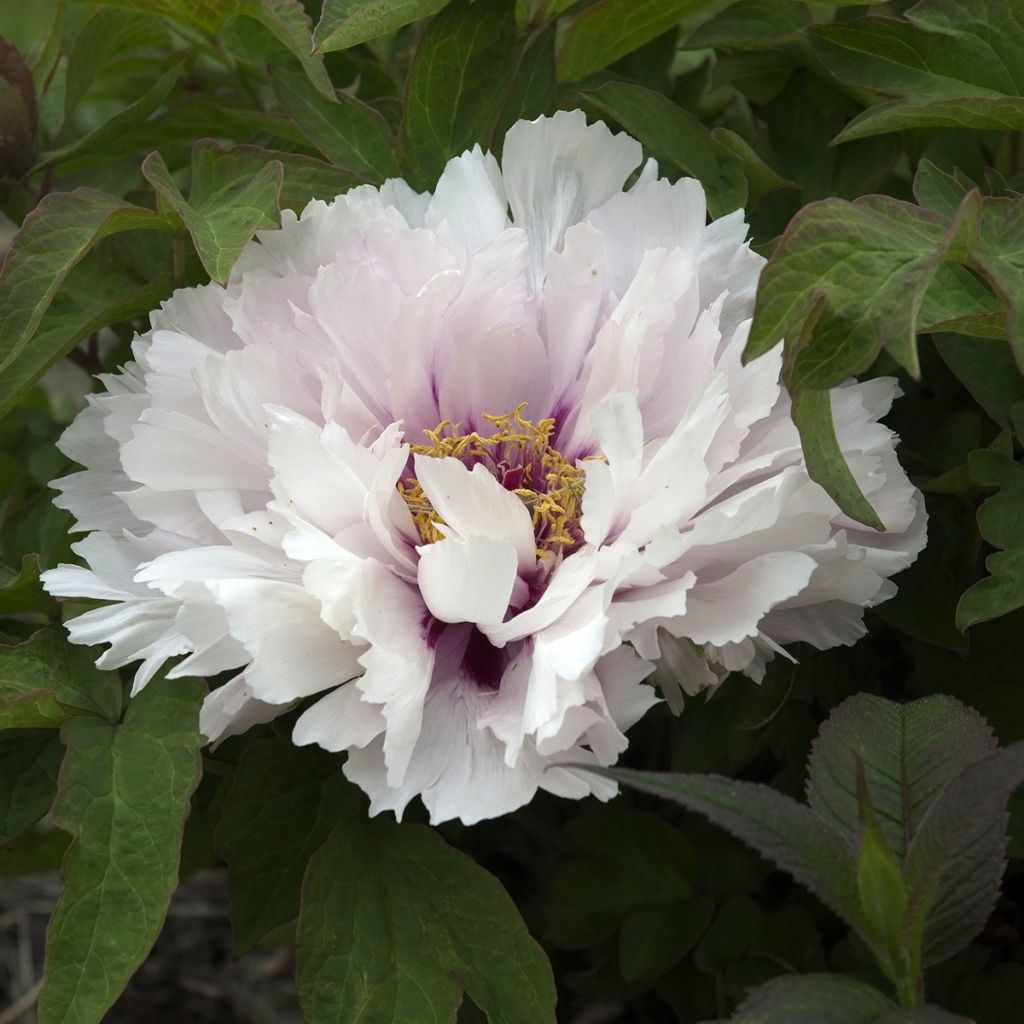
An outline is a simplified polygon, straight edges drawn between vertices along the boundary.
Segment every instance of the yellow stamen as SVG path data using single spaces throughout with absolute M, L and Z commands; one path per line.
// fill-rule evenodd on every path
M 409 445 L 412 453 L 433 457 L 455 457 L 472 465 L 482 461 L 496 475 L 515 474 L 518 486 L 509 489 L 519 496 L 530 511 L 539 558 L 547 558 L 579 542 L 578 530 L 574 533 L 579 518 L 585 473 L 549 444 L 555 428 L 555 420 L 548 417 L 535 423 L 522 415 L 527 403 L 522 403 L 509 413 L 500 415 L 483 414 L 483 418 L 495 427 L 494 433 L 483 435 L 475 431 L 461 435 L 458 425 L 445 420 L 431 430 L 424 431 L 430 443 Z M 444 524 L 415 478 L 408 478 L 397 487 L 410 510 L 423 543 L 433 543 L 445 537 L 438 527 Z

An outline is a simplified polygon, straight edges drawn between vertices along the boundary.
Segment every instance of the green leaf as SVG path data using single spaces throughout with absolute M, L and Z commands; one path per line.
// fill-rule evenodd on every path
M 169 97 L 182 73 L 183 65 L 179 62 L 164 73 L 156 83 L 138 99 L 85 136 L 57 149 L 41 153 L 33 169 L 34 173 L 107 148 L 110 142 L 117 139 L 130 129 L 148 119 Z
M 1024 606 L 1024 466 L 1014 466 L 1015 474 L 1004 482 L 999 491 L 983 503 L 976 514 L 981 536 L 998 551 L 987 556 L 985 564 L 990 575 L 971 586 L 962 596 L 957 608 L 957 625 L 962 630 L 1009 613 Z
M 906 1007 L 885 1014 L 875 1020 L 873 1024 L 975 1024 L 975 1022 L 936 1006 L 924 1005 L 913 1007 Z
M 236 951 L 243 952 L 272 930 L 298 916 L 301 882 L 311 855 L 321 846 L 339 819 L 362 812 L 362 800 L 342 775 L 338 759 L 309 748 L 297 748 L 284 740 L 272 739 L 252 743 L 240 758 L 215 836 L 216 851 L 229 863 L 229 899 Z
M 48 730 L 29 730 L 0 730 L 0 846 L 5 845 L 48 812 L 54 800 L 57 776 L 63 754 L 63 748 L 56 733 Z
M 936 348 L 945 363 L 969 392 L 972 397 L 999 426 L 1005 429 L 1010 425 L 1010 409 L 1018 402 L 1024 400 L 1024 379 L 1017 370 L 1011 351 L 1004 342 L 968 337 L 939 335 L 934 338 Z
M 831 198 L 807 205 L 794 217 L 763 271 L 757 295 L 754 318 L 744 357 L 747 361 L 772 348 L 783 336 L 787 338 L 787 381 L 792 391 L 830 388 L 870 366 L 883 345 L 913 376 L 920 374 L 915 338 L 918 313 L 926 290 L 943 256 L 962 247 L 965 230 L 976 225 L 980 200 L 976 192 L 967 196 L 952 221 L 931 211 L 884 196 L 866 196 L 852 203 Z M 817 303 L 824 301 L 810 333 L 804 330 Z
M 977 337 L 1007 339 L 1007 319 L 1003 305 L 981 278 L 965 266 L 945 262 L 940 263 L 926 289 L 917 317 L 917 333 L 950 332 Z
M 559 57 L 559 77 L 564 81 L 576 81 L 605 67 L 676 26 L 684 36 L 729 5 L 735 0 L 599 0 L 570 20 Z
M 332 161 L 376 183 L 398 174 L 390 130 L 382 115 L 352 96 L 340 94 L 337 101 L 326 100 L 300 75 L 274 68 L 272 79 L 280 105 L 311 143 Z
M 531 120 L 551 113 L 555 108 L 557 85 L 555 62 L 556 25 L 552 25 L 539 35 L 529 37 L 521 50 L 518 66 L 511 77 L 508 92 L 488 140 L 488 148 L 500 155 L 505 135 L 514 123 L 521 119 Z
M 464 990 L 493 1024 L 541 1024 L 554 1021 L 555 988 L 547 958 L 528 933 L 514 905 L 497 880 L 425 826 L 401 824 L 380 817 L 369 820 L 357 817 L 340 822 L 324 845 L 312 856 L 304 883 L 298 930 L 297 979 L 300 1001 L 309 1024 L 367 1021 L 454 1021 Z
M 897 1009 L 895 1003 L 876 989 L 856 979 L 839 975 L 811 974 L 776 978 L 758 988 L 743 1001 L 728 1024 L 837 1024 L 875 1024 L 884 1012 Z
M 764 194 L 784 188 L 798 188 L 795 183 L 781 176 L 770 167 L 743 138 L 725 127 L 718 126 L 712 129 L 711 134 L 712 140 L 718 151 L 720 162 L 735 161 L 740 167 L 747 181 L 747 203 L 752 205 Z
M 835 432 L 830 391 L 806 390 L 793 395 L 791 415 L 800 435 L 808 473 L 813 480 L 822 486 L 845 513 L 860 522 L 879 530 L 884 530 L 885 526 L 861 490 L 853 474 L 847 465 Z
M 882 830 L 868 790 L 863 762 L 857 760 L 857 794 L 861 833 L 857 862 L 857 881 L 861 907 L 874 939 L 873 946 L 887 976 L 895 982 L 899 992 L 913 992 L 921 971 L 919 950 L 904 948 L 901 939 L 901 926 L 907 902 L 907 895 L 899 864 Z
M 739 0 L 686 36 L 682 47 L 690 49 L 723 48 L 721 49 L 763 51 L 784 41 L 797 39 L 805 23 L 798 6 L 794 4 L 766 4 L 761 0 Z
M 437 14 L 450 0 L 324 0 L 321 16 L 313 34 L 313 41 L 317 52 L 344 50 L 379 37 L 414 21 Z
M 857 763 L 863 766 L 866 784 L 888 846 L 902 862 L 926 812 L 944 785 L 970 764 L 992 753 L 997 745 L 988 724 L 976 712 L 947 695 L 934 695 L 901 705 L 874 695 L 856 694 L 837 707 L 822 726 L 809 758 L 807 791 L 810 807 L 852 840 L 862 828 L 857 789 Z
M 121 711 L 121 685 L 117 674 L 97 669 L 93 663 L 94 651 L 69 643 L 55 630 L 43 629 L 17 646 L 0 645 L 0 728 L 21 727 L 28 728 L 57 726 L 70 715 L 88 714 L 116 721 Z
M 1024 129 L 1024 98 L 1012 97 L 967 97 L 919 103 L 897 101 L 872 107 L 856 117 L 836 137 L 834 142 L 842 143 L 890 132 L 914 128 L 956 128 L 1015 131 Z
M 105 326 L 145 316 L 171 293 L 170 275 L 164 274 L 141 286 L 108 267 L 92 266 L 88 259 L 72 270 L 65 282 L 65 292 L 57 298 L 45 314 L 30 344 L 7 369 L 0 384 L 0 416 L 5 415 L 55 362 L 70 352 L 79 342 Z
M 1024 373 L 1024 199 L 987 198 L 984 202 L 980 241 L 971 254 L 973 264 L 986 278 L 1002 299 L 1008 310 L 1007 333 L 1020 373 Z
M 401 149 L 402 167 L 416 188 L 432 188 L 447 161 L 483 139 L 500 116 L 509 84 L 516 70 L 518 57 L 512 4 L 504 0 L 456 0 L 429 23 L 418 46 L 407 80 Z
M 34 136 L 38 120 L 35 87 L 31 71 L 16 48 L 0 36 L 0 181 L 20 178 L 31 168 L 34 149 Z
M 703 816 L 740 839 L 788 873 L 859 930 L 864 926 L 857 893 L 853 845 L 830 823 L 820 818 L 808 807 L 767 786 L 713 775 L 660 773 L 610 768 L 602 772 L 619 782 L 648 793 L 672 800 Z
M 618 965 L 623 978 L 630 985 L 649 986 L 675 967 L 697 943 L 708 928 L 714 915 L 714 900 L 706 895 L 691 899 L 642 904 L 629 912 L 623 920 L 618 942 Z
M 279 226 L 279 201 L 284 172 L 280 162 L 271 161 L 255 174 L 251 174 L 231 159 L 225 159 L 221 150 L 214 144 L 199 142 L 193 147 L 190 195 L 186 202 L 158 152 L 149 154 L 143 164 L 143 174 L 156 190 L 160 199 L 182 219 L 203 265 L 213 281 L 224 284 L 235 261 L 257 230 Z
M 127 50 L 165 40 L 167 35 L 166 27 L 150 16 L 110 7 L 102 7 L 93 11 L 76 35 L 68 56 L 63 117 L 66 121 L 88 90 L 93 81 L 104 71 L 115 57 Z
M 64 887 L 47 932 L 46 960 L 38 1010 L 39 1024 L 98 1024 L 146 955 L 160 931 L 177 878 L 182 831 L 192 793 L 200 777 L 198 713 L 205 688 L 197 681 L 156 679 L 132 700 L 120 726 L 81 717 L 65 724 L 62 736 L 67 747 L 55 812 L 58 823 L 74 837 L 63 864 Z
M 324 66 L 322 55 L 313 51 L 312 23 L 301 0 L 240 0 L 239 13 L 249 16 L 263 24 L 299 61 L 307 78 L 324 97 L 333 98 L 335 94 L 330 78 Z
M 952 218 L 962 201 L 968 189 L 954 177 L 943 171 L 927 159 L 921 159 L 918 164 L 913 183 L 914 195 L 920 205 Z
M 1024 742 L 1017 742 L 969 765 L 962 773 L 950 780 L 928 809 L 907 853 L 904 874 L 909 896 L 905 930 L 909 936 L 921 939 L 925 966 L 943 961 L 965 947 L 984 926 L 996 902 L 1005 865 L 1007 819 L 1006 806 L 1010 795 L 1024 780 Z
M 560 948 L 580 949 L 615 933 L 634 912 L 648 906 L 672 907 L 693 899 L 693 851 L 681 831 L 651 813 L 612 805 L 573 816 L 564 829 L 561 842 L 569 852 L 552 877 L 547 903 L 547 937 Z
M 737 177 L 736 173 L 727 181 L 720 160 L 720 150 L 715 144 L 709 131 L 698 119 L 663 95 L 645 87 L 624 82 L 608 81 L 595 86 L 580 88 L 576 94 L 585 106 L 613 119 L 642 144 L 650 153 L 684 173 L 698 178 L 707 190 L 709 206 L 713 216 L 720 216 L 741 204 L 746 195 L 745 184 L 740 192 L 736 193 Z M 729 154 L 728 161 L 735 168 L 736 158 Z M 738 174 L 739 183 L 743 183 L 742 174 Z
M 111 195 L 88 188 L 80 188 L 70 193 L 48 194 L 26 218 L 12 242 L 0 276 L 0 371 L 6 373 L 23 351 L 69 272 L 99 240 L 117 232 L 136 229 L 171 229 L 172 225 L 165 217 Z
M 183 24 L 196 27 L 210 34 L 214 34 L 228 18 L 236 14 L 242 0 L 104 0 L 108 5 L 145 13 L 155 14 Z
M 216 152 L 218 160 L 224 168 L 230 167 L 232 175 L 256 174 L 271 161 L 280 162 L 284 171 L 281 189 L 281 205 L 300 210 L 314 198 L 330 200 L 362 183 L 362 179 L 346 169 L 309 156 L 252 145 L 242 144 L 225 147 L 212 140 L 201 140 L 201 144 Z

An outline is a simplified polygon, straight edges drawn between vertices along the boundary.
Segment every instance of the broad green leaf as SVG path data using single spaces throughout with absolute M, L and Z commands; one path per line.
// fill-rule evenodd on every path
M 500 154 L 505 135 L 510 127 L 520 119 L 532 120 L 540 116 L 549 114 L 554 110 L 557 87 L 555 63 L 555 49 L 556 27 L 552 24 L 548 29 L 538 35 L 528 38 L 521 51 L 518 65 L 511 77 L 509 88 L 500 113 L 487 140 L 489 149 Z
M 216 32 L 226 19 L 234 15 L 244 0 L 104 0 L 109 6 L 158 15 L 183 24 L 193 26 L 211 34 Z
M 167 70 L 154 85 L 137 100 L 116 114 L 85 136 L 57 149 L 41 153 L 33 169 L 36 172 L 90 154 L 105 150 L 110 142 L 118 138 L 125 132 L 148 119 L 169 98 L 183 70 L 180 63 Z
M 64 831 L 41 824 L 37 827 L 28 829 L 0 851 L 0 878 L 22 876 L 45 872 L 54 872 L 59 868 L 63 856 L 69 844 L 69 837 Z
M 649 986 L 677 965 L 696 944 L 709 926 L 714 914 L 714 900 L 705 895 L 686 900 L 674 900 L 644 903 L 629 912 L 623 920 L 618 942 L 618 965 L 623 978 L 628 984 Z
M 783 188 L 798 188 L 795 183 L 783 177 L 773 170 L 741 136 L 726 128 L 719 126 L 711 130 L 711 138 L 718 152 L 720 163 L 727 164 L 730 160 L 738 163 L 747 182 L 747 190 L 746 203 L 753 204 L 764 194 Z
M 116 721 L 121 709 L 121 685 L 117 674 L 97 669 L 93 663 L 94 653 L 83 647 L 71 644 L 54 630 L 44 629 L 16 646 L 0 646 L 0 728 L 19 727 L 58 726 L 68 715 L 89 714 Z
M 983 538 L 998 551 L 987 556 L 985 564 L 990 575 L 971 586 L 962 596 L 957 608 L 957 624 L 961 630 L 1009 613 L 1024 606 L 1024 466 L 1014 466 L 1015 472 L 1001 487 L 999 491 L 983 503 L 977 513 L 978 527 Z
M 272 73 L 273 84 L 281 107 L 311 143 L 332 161 L 375 183 L 398 174 L 390 130 L 383 116 L 354 97 L 340 93 L 336 102 L 323 98 L 301 75 L 276 69 Z
M 847 838 L 829 822 L 820 818 L 808 807 L 767 786 L 713 775 L 660 773 L 611 768 L 602 772 L 619 782 L 648 793 L 672 800 L 703 816 L 743 841 L 805 886 L 842 917 L 863 933 L 864 923 L 859 906 L 855 874 L 856 865 L 854 848 Z
M 698 178 L 706 189 L 712 216 L 722 215 L 743 202 L 746 190 L 742 174 L 737 170 L 735 158 L 730 155 L 728 159 L 733 172 L 730 179 L 726 179 L 720 159 L 720 150 L 715 144 L 709 131 L 698 119 L 663 95 L 645 87 L 624 82 L 608 81 L 595 86 L 580 88 L 577 93 L 584 105 L 616 121 L 652 154 L 684 173 Z
M 62 54 L 67 21 L 65 0 L 58 0 L 56 10 L 51 13 L 49 26 L 43 38 L 34 49 L 31 64 L 32 75 L 35 83 L 37 95 L 43 94 L 50 83 Z
M 741 1004 L 728 1024 L 836 1024 L 875 1024 L 882 1014 L 896 1009 L 896 1004 L 881 992 L 859 980 L 841 975 L 811 974 L 800 976 L 786 976 L 775 979 L 755 989 Z
M 127 50 L 153 43 L 158 43 L 166 39 L 166 27 L 157 20 L 143 14 L 110 7 L 101 7 L 91 13 L 76 35 L 68 56 L 67 74 L 65 83 L 64 112 L 65 121 L 75 109 L 93 82 L 115 57 Z
M 455 0 L 430 22 L 418 46 L 407 80 L 401 149 L 402 166 L 416 188 L 432 188 L 447 161 L 483 139 L 499 117 L 518 61 L 512 3 L 507 0 Z
M 991 0 L 978 0 L 967 8 L 960 4 L 956 34 L 929 32 L 907 21 L 874 17 L 813 26 L 809 33 L 809 40 L 826 68 L 844 84 L 892 96 L 912 97 L 916 101 L 972 97 L 994 97 L 1017 94 L 1011 69 L 993 58 L 989 43 L 971 34 L 971 27 Z M 1002 0 L 996 0 L 991 6 L 1002 6 Z
M 939 264 L 925 291 L 917 317 L 916 333 L 950 332 L 984 338 L 1007 339 L 1007 317 L 1003 305 L 990 288 L 977 274 L 964 266 L 948 262 Z
M 239 174 L 256 173 L 272 161 L 280 162 L 284 171 L 281 192 L 281 205 L 300 210 L 314 198 L 330 200 L 362 183 L 362 179 L 346 169 L 306 155 L 242 144 L 224 148 L 215 143 L 204 143 L 217 150 L 220 161 L 227 166 L 234 166 Z
M 98 1024 L 156 941 L 177 881 L 182 830 L 201 771 L 198 713 L 205 689 L 198 681 L 156 679 L 130 702 L 123 723 L 117 725 L 86 718 L 72 719 L 63 726 L 62 737 L 67 748 L 54 812 L 57 823 L 74 837 L 62 867 L 64 887 L 47 931 L 46 959 L 38 1009 L 39 1024 Z
M 961 247 L 965 227 L 974 225 L 979 215 L 977 193 L 969 194 L 952 221 L 931 211 L 884 196 L 867 196 L 852 203 L 832 198 L 807 205 L 794 217 L 762 273 L 756 301 L 754 318 L 744 358 L 749 360 L 772 348 L 781 338 L 786 337 L 787 357 L 786 377 L 791 390 L 826 389 L 869 367 L 883 345 L 912 375 L 920 373 L 915 338 L 919 306 L 940 261 L 954 246 Z M 809 335 L 804 329 L 814 309 L 819 316 Z
M 904 875 L 909 895 L 905 928 L 909 937 L 921 939 L 925 966 L 943 961 L 967 945 L 983 927 L 995 904 L 1005 864 L 1007 815 L 1006 806 L 1011 793 L 1024 781 L 1024 741 L 1003 748 L 970 765 L 946 784 L 923 818 L 906 856 Z
M 163 203 L 178 215 L 188 231 L 202 263 L 213 280 L 224 284 L 236 259 L 257 230 L 279 226 L 279 203 L 284 169 L 279 162 L 271 161 L 255 174 L 240 170 L 232 160 L 223 158 L 222 152 L 216 145 L 199 142 L 193 149 L 190 195 L 186 202 L 158 152 L 149 154 L 143 164 L 143 174 L 156 190 Z
M 808 765 L 808 798 L 810 807 L 852 840 L 861 828 L 857 791 L 857 762 L 863 765 L 867 788 L 887 844 L 901 862 L 926 812 L 944 785 L 972 763 L 994 752 L 996 744 L 990 728 L 978 713 L 950 697 L 937 694 L 901 705 L 874 695 L 858 694 L 846 700 L 830 714 L 814 743 Z
M 1010 410 L 1017 402 L 1024 401 L 1024 379 L 1018 371 L 1009 347 L 1005 342 L 969 337 L 939 335 L 934 338 L 936 347 L 943 360 L 975 400 L 1000 427 L 1008 428 L 1010 424 Z
M 570 20 L 559 56 L 559 78 L 564 81 L 576 81 L 609 65 L 675 26 L 685 35 L 729 5 L 735 0 L 599 0 Z
M 1024 199 L 988 198 L 984 201 L 980 241 L 971 254 L 972 263 L 986 278 L 1003 300 L 1008 310 L 1007 333 L 1020 373 L 1024 373 Z
M 313 51 L 312 22 L 301 0 L 243 0 L 239 4 L 240 13 L 253 18 L 262 24 L 282 43 L 292 52 L 302 66 L 307 78 L 323 96 L 330 98 L 335 95 L 333 86 L 324 67 L 322 56 Z
M 25 220 L 12 242 L 0 276 L 0 372 L 6 373 L 25 348 L 68 273 L 100 239 L 117 232 L 135 229 L 173 229 L 172 222 L 152 211 L 91 188 L 80 188 L 70 193 L 54 193 L 47 195 Z
M 106 326 L 145 316 L 171 293 L 170 275 L 164 274 L 141 286 L 109 268 L 93 267 L 86 261 L 73 269 L 65 282 L 65 293 L 57 297 L 44 316 L 31 342 L 5 371 L 0 386 L 0 416 L 5 415 L 55 362 L 70 352 L 80 341 Z
M 795 40 L 806 24 L 797 5 L 788 3 L 766 4 L 761 0 L 739 0 L 686 36 L 682 45 L 687 49 L 722 48 L 732 50 L 751 50 L 762 51 L 785 40 Z
M 560 947 L 570 949 L 584 948 L 620 929 L 631 914 L 650 905 L 665 907 L 689 901 L 693 896 L 693 850 L 679 830 L 651 813 L 610 805 L 572 817 L 559 838 L 568 853 L 552 876 L 547 902 L 547 938 Z
M 32 165 L 35 129 L 38 121 L 35 86 L 31 71 L 16 48 L 4 38 L 0 36 L 0 181 L 17 179 L 26 173 Z
M 38 582 L 41 569 L 39 556 L 35 552 L 23 555 L 17 572 L 4 565 L 0 565 L 0 615 L 34 612 L 44 613 L 50 609 L 50 598 L 42 592 Z
M 379 37 L 419 19 L 434 15 L 447 4 L 450 0 L 324 0 L 321 16 L 313 34 L 313 41 L 317 52 L 343 50 Z
M 309 1024 L 381 1021 L 455 1021 L 463 989 L 493 1024 L 542 1024 L 553 1021 L 556 995 L 549 962 L 528 932 L 513 903 L 496 879 L 426 826 L 402 824 L 386 819 L 356 817 L 340 822 L 324 845 L 313 855 L 304 880 L 298 930 L 297 981 L 300 1001 Z
M 924 103 L 898 101 L 873 106 L 856 117 L 836 137 L 834 142 L 840 143 L 910 128 L 956 128 L 1018 131 L 1024 129 L 1024 97 L 965 97 L 964 98 L 936 100 Z
M 300 889 L 308 861 L 341 819 L 362 812 L 361 799 L 342 775 L 338 759 L 309 748 L 297 748 L 284 740 L 268 739 L 251 744 L 240 758 L 214 839 L 219 854 L 228 862 L 230 907 L 236 950 L 242 953 L 271 930 L 296 918 L 299 911 Z
M 56 733 L 48 730 L 2 730 L 0 734 L 0 846 L 5 845 L 45 814 L 51 807 L 56 790 L 56 780 L 63 752 L 63 748 Z
M 885 525 L 862 492 L 852 472 L 847 465 L 835 431 L 830 392 L 822 390 L 804 390 L 793 395 L 791 415 L 800 435 L 808 473 L 813 480 L 822 486 L 844 512 L 860 522 L 879 530 L 884 530 Z

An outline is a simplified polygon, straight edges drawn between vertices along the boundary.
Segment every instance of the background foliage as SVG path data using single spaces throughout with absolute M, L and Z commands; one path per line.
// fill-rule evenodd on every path
M 1024 773 L 1020 638 L 1024 620 L 1024 202 L 1024 16 L 1019 0 L 824 3 L 777 0 L 338 0 L 6 0 L 0 4 L 0 193 L 9 244 L 0 293 L 0 875 L 51 870 L 63 859 L 64 891 L 50 926 L 38 1021 L 98 1022 L 151 949 L 180 876 L 226 862 L 236 948 L 296 942 L 298 995 L 309 1022 L 553 1021 L 570 1021 L 888 1024 L 1014 1021 L 1024 1001 L 1024 801 L 1010 796 Z M 747 357 L 785 341 L 785 373 L 812 473 L 850 513 L 869 523 L 875 515 L 837 454 L 826 390 L 852 374 L 899 373 L 906 393 L 889 420 L 904 438 L 900 457 L 928 498 L 931 543 L 856 647 L 775 662 L 762 686 L 735 677 L 675 717 L 662 705 L 634 730 L 621 778 L 631 785 L 611 806 L 538 799 L 515 815 L 468 829 L 369 820 L 333 756 L 294 748 L 267 726 L 204 754 L 195 727 L 204 685 L 156 682 L 126 707 L 121 678 L 92 667 L 94 653 L 68 646 L 59 622 L 82 607 L 52 602 L 38 586 L 39 571 L 69 558 L 68 515 L 53 508 L 45 483 L 67 468 L 53 443 L 97 373 L 122 361 L 145 314 L 177 286 L 224 278 L 253 231 L 277 224 L 280 210 L 399 174 L 428 189 L 449 157 L 478 142 L 497 151 L 509 124 L 577 105 L 636 136 L 667 173 L 701 179 L 714 217 L 745 206 L 756 246 L 768 256 Z

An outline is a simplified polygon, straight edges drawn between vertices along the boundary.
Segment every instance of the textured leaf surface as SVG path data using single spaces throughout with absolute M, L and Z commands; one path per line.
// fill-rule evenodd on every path
M 55 726 L 70 714 L 87 713 L 116 721 L 121 709 L 121 686 L 118 674 L 97 669 L 93 663 L 94 653 L 83 647 L 70 644 L 61 634 L 51 630 L 42 630 L 17 646 L 0 646 L 0 727 L 8 728 L 17 725 L 24 727 Z
M 272 160 L 253 176 L 239 169 L 233 160 L 225 160 L 218 146 L 199 143 L 193 149 L 191 191 L 186 202 L 159 153 L 150 153 L 143 164 L 143 173 L 169 209 L 178 215 L 188 231 L 204 267 L 214 281 L 224 283 L 236 259 L 257 230 L 278 226 L 280 193 L 283 179 L 283 166 Z
M 325 0 L 319 22 L 314 32 L 313 39 L 316 49 L 322 52 L 341 50 L 369 41 L 419 19 L 435 14 L 447 4 L 449 0 Z
M 767 786 L 710 775 L 661 773 L 616 769 L 605 772 L 609 777 L 645 792 L 672 800 L 706 817 L 749 845 L 812 891 L 836 912 L 855 925 L 862 924 L 856 888 L 854 848 L 841 833 L 829 823 L 818 818 L 811 809 Z
M 447 160 L 487 137 L 488 131 L 500 116 L 506 92 L 516 68 L 515 23 L 511 5 L 501 0 L 456 0 L 430 22 L 419 45 L 407 79 L 401 156 L 403 167 L 416 188 L 432 188 Z
M 943 360 L 977 402 L 1000 427 L 1007 428 L 1010 424 L 1010 409 L 1018 402 L 1024 400 L 1024 378 L 1017 371 L 1011 351 L 1005 342 L 939 334 L 934 340 L 938 351 Z
M 1 730 L 0 735 L 0 847 L 17 836 L 22 830 L 42 817 L 51 807 L 56 791 L 56 780 L 63 752 L 63 748 L 56 733 L 49 730 Z
M 943 961 L 967 945 L 984 925 L 995 904 L 1005 864 L 1007 815 L 1006 804 L 1013 791 L 1024 781 L 1024 742 L 1017 742 L 968 766 L 960 775 L 949 781 L 926 813 L 907 853 L 904 872 L 909 896 L 908 912 L 905 927 L 908 935 L 921 937 L 925 965 Z
M 857 797 L 857 758 L 863 763 L 868 792 L 889 848 L 902 861 L 927 809 L 945 785 L 968 765 L 994 752 L 996 744 L 990 728 L 978 713 L 950 697 L 939 694 L 901 705 L 872 695 L 857 694 L 836 708 L 822 727 L 814 743 L 808 767 L 808 799 L 811 807 L 852 839 L 861 831 Z
M 794 977 L 781 977 L 761 986 L 749 995 L 739 1007 L 729 1024 L 838 1024 L 875 1024 L 879 1016 L 887 1011 L 896 1009 L 895 1003 L 876 989 L 854 978 L 828 974 L 811 974 Z
M 832 388 L 849 376 L 865 370 L 883 345 L 910 373 L 919 373 L 915 336 L 918 311 L 928 285 L 945 250 L 951 245 L 959 225 L 933 212 L 886 197 L 872 196 L 851 203 L 832 198 L 808 205 L 794 217 L 762 273 L 746 356 L 748 360 L 772 348 L 781 338 L 787 337 L 787 380 L 792 390 Z M 794 352 L 793 344 L 822 296 L 824 307 L 810 337 Z M 965 209 L 963 216 L 974 216 L 972 209 Z
M 238 762 L 235 778 L 216 832 L 216 849 L 229 863 L 229 897 L 236 950 L 244 951 L 277 926 L 290 922 L 298 915 L 301 883 L 309 859 L 341 818 L 362 811 L 362 799 L 343 777 L 338 760 L 311 749 L 297 749 L 289 742 L 273 739 L 260 741 L 248 747 Z
M 559 77 L 564 81 L 576 81 L 615 62 L 676 25 L 684 35 L 730 4 L 733 0 L 599 0 L 570 21 L 559 58 Z
M 55 812 L 58 823 L 75 837 L 63 864 L 64 888 L 48 929 L 46 961 L 38 1011 L 40 1024 L 94 1024 L 100 1020 L 149 951 L 160 930 L 177 879 L 182 830 L 200 774 L 198 712 L 204 689 L 197 681 L 157 679 L 133 699 L 120 726 L 80 717 L 65 724 L 63 738 L 67 749 Z
M 370 181 L 379 182 L 398 174 L 390 131 L 385 120 L 378 112 L 351 96 L 340 94 L 335 102 L 320 95 L 301 75 L 276 69 L 273 73 L 273 84 L 281 106 L 311 143 L 333 162 L 342 166 Z
M 1007 333 L 1020 372 L 1024 374 L 1024 199 L 987 198 L 984 203 L 980 242 L 974 254 L 974 263 L 1003 299 L 1008 309 Z
M 898 101 L 870 108 L 859 115 L 836 137 L 836 142 L 847 142 L 885 133 L 913 128 L 958 128 L 1003 130 L 1014 131 L 1024 129 L 1024 98 L 1012 97 L 966 97 L 957 99 L 937 100 L 926 103 L 915 103 Z
M 514 905 L 497 880 L 427 827 L 356 817 L 341 823 L 311 860 L 304 884 L 298 932 L 297 977 L 300 1000 L 309 1023 L 436 1021 L 454 1023 L 463 988 L 493 1024 L 542 1024 L 554 1021 L 555 989 L 547 958 L 528 933 Z
M 135 229 L 170 229 L 169 221 L 154 212 L 91 188 L 80 188 L 70 193 L 54 193 L 45 197 L 27 217 L 13 240 L 0 276 L 0 372 L 7 373 L 22 353 L 68 273 L 100 239 L 117 232 Z

